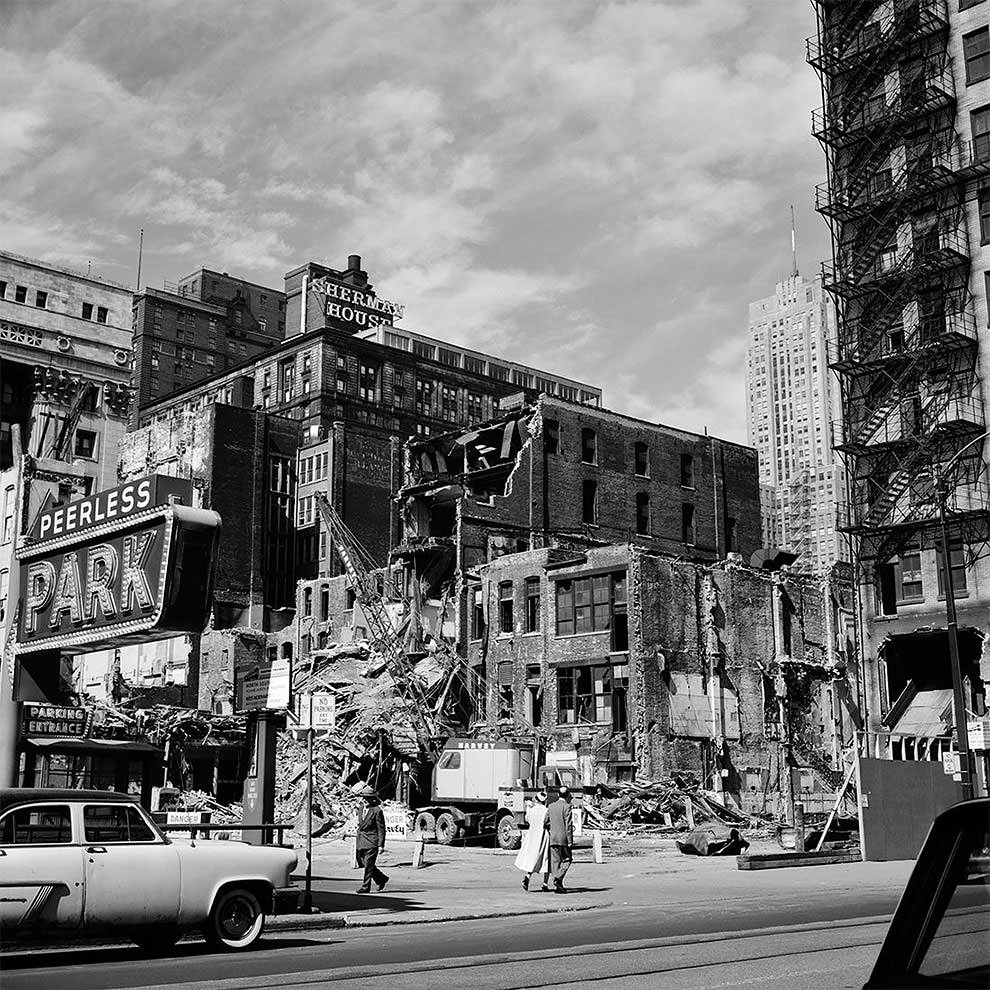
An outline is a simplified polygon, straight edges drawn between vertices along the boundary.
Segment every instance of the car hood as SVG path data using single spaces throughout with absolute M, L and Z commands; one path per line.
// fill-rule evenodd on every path
M 172 841 L 181 860 L 191 864 L 208 862 L 236 864 L 239 870 L 244 871 L 254 869 L 260 871 L 288 868 L 291 872 L 298 864 L 298 857 L 294 849 L 280 846 L 256 846 L 241 841 L 205 839 L 181 839 Z

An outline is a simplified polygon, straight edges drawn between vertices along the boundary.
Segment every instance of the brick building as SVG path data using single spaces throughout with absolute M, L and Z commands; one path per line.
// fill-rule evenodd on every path
M 206 269 L 200 269 L 175 284 L 166 283 L 163 289 L 146 288 L 135 296 L 132 319 L 136 394 L 135 421 L 139 410 L 154 401 L 264 353 L 283 339 L 285 332 L 285 294 L 280 291 Z
M 845 677 L 852 636 L 851 582 L 834 572 L 825 578 L 752 570 L 734 558 L 711 565 L 665 555 L 629 543 L 583 549 L 544 548 L 500 557 L 480 567 L 468 635 L 468 657 L 484 674 L 478 714 L 491 732 L 537 732 L 551 750 L 576 750 L 587 782 L 660 776 L 688 770 L 747 810 L 789 812 L 795 798 L 812 810 L 824 806 L 834 784 L 830 768 L 840 766 L 839 754 L 858 723 L 856 689 Z
M 594 404 L 600 401 L 600 389 L 487 356 L 480 371 L 459 352 L 459 364 L 443 353 L 449 345 L 433 340 L 428 352 L 360 336 L 374 320 L 387 327 L 402 308 L 377 296 L 358 256 L 350 256 L 348 268 L 340 272 L 311 262 L 286 274 L 286 339 L 257 357 L 144 406 L 138 420 L 143 425 L 217 402 L 262 410 L 300 423 L 303 462 L 311 466 L 319 459 L 319 480 L 307 467 L 297 510 L 298 543 L 296 565 L 300 578 L 336 571 L 336 557 L 321 539 L 312 496 L 317 488 L 329 494 L 351 529 L 377 559 L 384 563 L 399 534 L 391 500 L 402 480 L 399 442 L 413 435 L 430 435 L 488 420 L 497 414 L 500 401 L 521 390 L 511 379 L 517 372 L 531 382 L 526 394 L 535 398 L 537 386 L 571 389 Z M 416 334 L 420 342 L 431 340 Z

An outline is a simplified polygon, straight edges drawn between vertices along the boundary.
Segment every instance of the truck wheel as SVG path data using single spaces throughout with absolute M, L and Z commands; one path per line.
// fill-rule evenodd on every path
M 222 891 L 217 897 L 204 930 L 205 939 L 214 947 L 229 951 L 246 949 L 256 941 L 262 932 L 265 916 L 257 896 L 249 889 L 242 887 L 233 887 Z
M 497 822 L 496 832 L 497 844 L 501 849 L 510 851 L 519 849 L 521 844 L 521 836 L 515 834 L 517 831 L 514 820 L 511 815 L 505 815 Z
M 423 811 L 417 814 L 415 821 L 415 830 L 424 835 L 431 835 L 435 833 L 436 829 L 436 818 L 432 813 Z
M 458 825 L 452 814 L 448 812 L 443 812 L 436 817 L 435 826 L 436 841 L 440 844 L 445 845 L 450 845 L 458 835 Z

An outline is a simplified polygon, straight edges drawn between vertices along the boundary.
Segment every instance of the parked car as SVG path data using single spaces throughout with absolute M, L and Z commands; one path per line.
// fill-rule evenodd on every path
M 990 798 L 980 798 L 955 805 L 936 816 L 898 904 L 865 990 L 879 990 L 883 988 L 990 987 Z
M 38 936 L 122 934 L 146 949 L 162 951 L 174 944 L 183 932 L 199 928 L 211 945 L 228 951 L 250 947 L 262 933 L 266 914 L 273 912 L 276 893 L 287 889 L 298 858 L 293 850 L 278 846 L 253 846 L 242 842 L 211 840 L 173 840 L 163 835 L 135 797 L 98 790 L 0 789 L 0 931 L 5 942 Z

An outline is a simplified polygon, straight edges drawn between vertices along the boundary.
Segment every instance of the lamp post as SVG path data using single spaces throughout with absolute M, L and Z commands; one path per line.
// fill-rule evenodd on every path
M 941 553 L 942 582 L 946 600 L 947 634 L 953 688 L 954 712 L 960 768 L 960 778 L 963 800 L 973 798 L 973 785 L 968 733 L 968 725 L 958 640 L 957 617 L 946 518 L 946 507 L 951 488 L 948 476 L 949 470 L 966 450 L 990 436 L 990 431 L 986 431 L 965 445 L 953 456 L 935 480 L 935 486 L 938 499 Z

